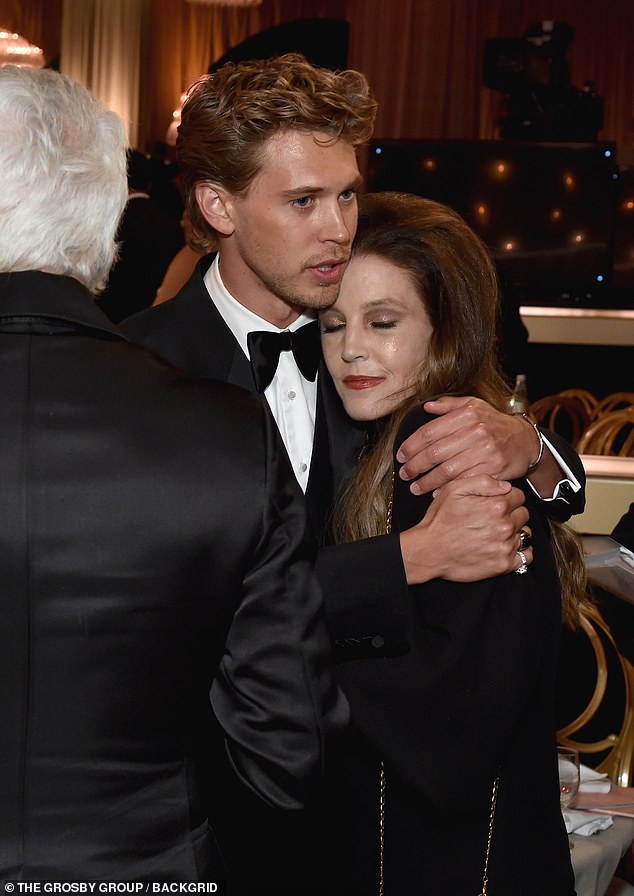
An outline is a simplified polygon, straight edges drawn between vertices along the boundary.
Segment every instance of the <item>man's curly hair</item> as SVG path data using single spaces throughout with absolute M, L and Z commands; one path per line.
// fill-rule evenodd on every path
M 225 64 L 211 75 L 203 77 L 191 87 L 183 107 L 177 140 L 179 176 L 188 213 L 198 237 L 198 249 L 206 249 L 204 235 L 210 231 L 198 208 L 195 197 L 195 185 L 201 182 L 217 183 L 234 193 L 244 192 L 260 169 L 262 147 L 274 133 L 286 129 L 325 133 L 333 142 L 341 138 L 356 147 L 366 143 L 372 135 L 377 105 L 365 76 L 354 70 L 335 71 L 310 64 L 302 54 L 291 53 L 268 59 Z

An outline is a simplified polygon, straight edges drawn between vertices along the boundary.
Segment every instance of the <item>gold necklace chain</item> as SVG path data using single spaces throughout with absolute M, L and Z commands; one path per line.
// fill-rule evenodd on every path
M 379 781 L 380 787 L 379 810 L 379 858 L 380 862 L 379 873 L 379 896 L 384 896 L 384 850 L 385 816 L 386 782 L 384 762 L 381 759 Z M 387 510 L 386 517 L 385 534 L 390 534 L 392 526 L 393 501 L 394 487 L 394 469 L 393 467 L 387 501 Z

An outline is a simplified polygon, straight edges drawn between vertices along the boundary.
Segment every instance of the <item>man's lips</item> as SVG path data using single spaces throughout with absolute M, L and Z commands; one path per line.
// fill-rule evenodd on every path
M 384 377 L 356 376 L 348 376 L 342 380 L 345 387 L 352 390 L 362 390 L 372 388 L 380 384 L 384 381 Z
M 343 273 L 344 267 L 347 261 L 343 259 L 324 262 L 318 265 L 310 266 L 309 269 L 313 274 L 320 285 L 329 286 L 339 282 Z

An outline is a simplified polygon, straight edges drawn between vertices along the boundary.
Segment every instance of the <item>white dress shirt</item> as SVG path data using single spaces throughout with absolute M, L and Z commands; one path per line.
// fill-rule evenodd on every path
M 271 383 L 263 393 L 271 409 L 290 459 L 296 477 L 304 493 L 307 487 L 312 453 L 317 395 L 317 382 L 305 379 L 299 370 L 292 351 L 281 352 L 276 373 Z M 205 285 L 219 312 L 248 359 L 247 334 L 252 331 L 263 330 L 276 333 L 283 332 L 248 309 L 231 296 L 222 282 L 217 254 L 204 277 Z M 302 314 L 288 329 L 292 331 L 315 319 Z

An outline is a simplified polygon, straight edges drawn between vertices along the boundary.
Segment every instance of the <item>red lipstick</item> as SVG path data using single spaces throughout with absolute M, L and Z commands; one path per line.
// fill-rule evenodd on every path
M 384 377 L 356 376 L 348 376 L 343 379 L 343 383 L 348 389 L 357 390 L 362 390 L 375 387 L 384 381 Z

